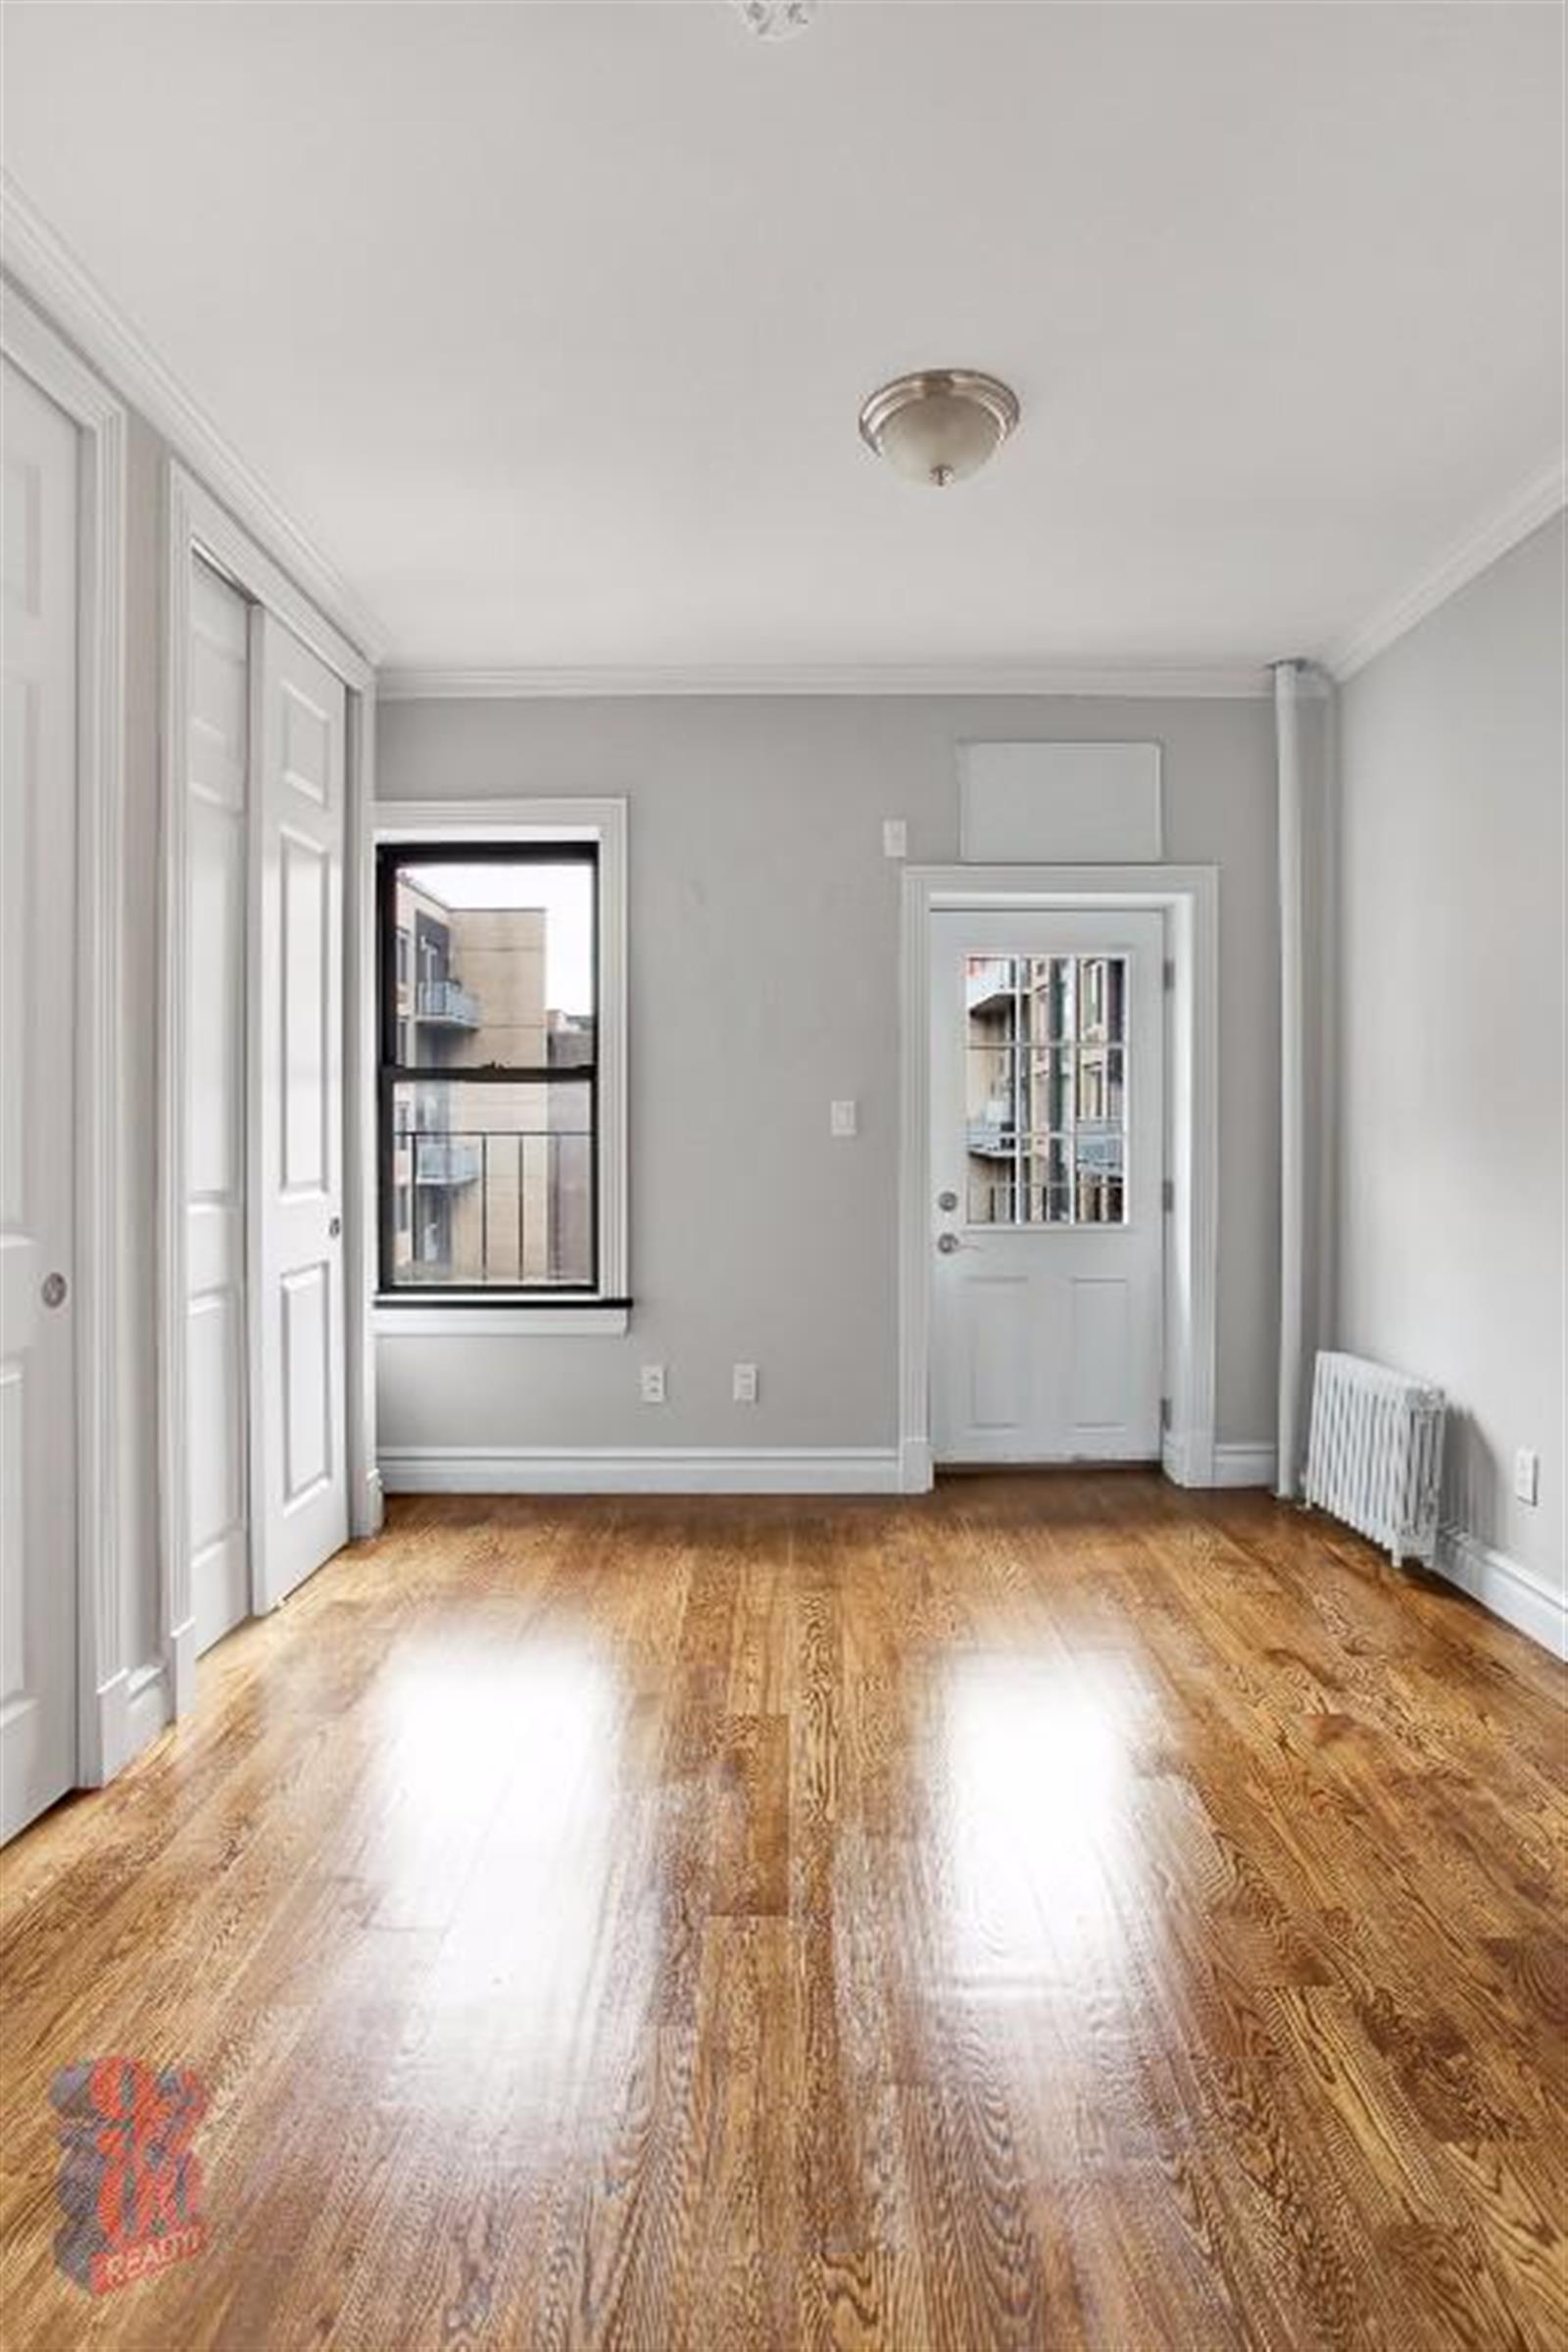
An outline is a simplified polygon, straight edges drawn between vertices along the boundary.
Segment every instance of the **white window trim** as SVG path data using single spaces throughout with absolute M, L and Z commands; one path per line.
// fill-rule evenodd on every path
M 379 843 L 419 841 L 530 842 L 592 839 L 598 844 L 599 957 L 596 1052 L 598 1056 L 599 1282 L 597 1292 L 569 1304 L 487 1299 L 480 1295 L 404 1299 L 376 1291 L 371 1301 L 376 1336 L 401 1339 L 490 1336 L 622 1336 L 629 1324 L 626 1029 L 626 868 L 627 802 L 623 799 L 528 798 L 477 802 L 379 801 L 371 813 L 371 859 Z M 373 1091 L 378 1004 L 372 1000 L 364 1043 Z

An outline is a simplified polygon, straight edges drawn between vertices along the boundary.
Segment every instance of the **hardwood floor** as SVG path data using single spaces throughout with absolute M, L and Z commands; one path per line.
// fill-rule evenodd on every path
M 6 2345 L 180 2352 L 637 2347 L 643 2352 L 1074 2352 L 1560 2347 L 1565 2333 L 1562 1674 L 1545 1656 L 1444 1587 L 1394 1573 L 1353 1537 L 1252 1495 L 1184 1496 L 1144 1473 L 951 1481 L 928 1502 L 444 1500 L 396 1504 L 383 1539 L 340 1556 L 273 1619 L 244 1628 L 203 1663 L 199 1711 L 106 1793 L 63 1806 L 8 1850 L 4 1945 Z M 56 2070 L 116 2052 L 196 2071 L 212 2100 L 198 2138 L 209 2243 L 191 2259 L 94 2298 L 56 2269 Z

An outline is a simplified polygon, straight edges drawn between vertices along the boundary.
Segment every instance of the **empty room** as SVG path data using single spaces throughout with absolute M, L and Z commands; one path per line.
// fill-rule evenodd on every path
M 1565 1578 L 1565 15 L 1559 0 L 10 0 L 0 9 L 0 2341 L 6 2352 L 1555 2352 L 1568 2340 L 1568 1578 Z

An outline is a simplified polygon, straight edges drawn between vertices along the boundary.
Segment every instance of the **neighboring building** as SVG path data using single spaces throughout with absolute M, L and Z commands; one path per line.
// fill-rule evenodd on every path
M 978 1224 L 1102 1224 L 1121 1222 L 1124 1212 L 1126 960 L 1122 956 L 969 957 L 966 975 L 968 1221 Z
M 592 1023 L 547 1008 L 547 915 L 543 909 L 448 907 L 430 889 L 398 873 L 395 940 L 399 1060 L 402 1066 L 453 1074 L 400 1082 L 393 1121 L 393 1264 L 415 1281 L 464 1285 L 587 1281 L 591 1273 L 590 1152 L 579 1089 L 507 1081 L 464 1082 L 461 1072 L 500 1064 L 541 1069 L 584 1058 L 580 1039 L 592 1050 Z

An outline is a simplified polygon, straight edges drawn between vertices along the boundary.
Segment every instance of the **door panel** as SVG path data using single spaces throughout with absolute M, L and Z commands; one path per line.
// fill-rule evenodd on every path
M 0 1835 L 11 1836 L 75 1781 L 76 1510 L 75 1471 L 74 1157 L 77 631 L 77 433 L 71 420 L 21 372 L 4 363 L 3 711 L 0 715 Z
M 1069 1426 L 1074 1438 L 1086 1439 L 1096 1432 L 1118 1429 L 1125 1419 L 1131 1373 L 1131 1286 L 1125 1278 L 1073 1278 L 1070 1287 L 1069 1344 L 1067 1354 L 1069 1389 Z
M 249 1552 L 246 1283 L 246 940 L 250 736 L 249 608 L 237 590 L 197 558 L 191 579 L 186 801 L 187 924 L 185 1117 L 186 1388 L 187 1537 L 197 1650 L 204 1651 L 248 1614 Z
M 969 1418 L 976 1429 L 1027 1432 L 1032 1418 L 1029 1338 L 1029 1285 L 1024 1275 L 965 1277 L 962 1317 L 969 1357 Z
M 346 694 L 341 682 L 271 614 L 254 615 L 253 658 L 259 703 L 257 808 L 253 833 L 256 903 L 251 1164 L 258 1310 L 253 1348 L 264 1433 L 252 1491 L 259 1602 L 274 1605 L 348 1539 L 342 1246 L 342 926 Z
M 330 1112 L 324 1096 L 329 1085 L 329 1043 L 324 1026 L 330 1010 L 326 981 L 329 858 L 320 846 L 284 827 L 280 834 L 281 878 L 280 903 L 282 932 L 278 980 L 282 994 L 280 1024 L 282 1053 L 282 1183 L 286 1194 L 319 1195 L 330 1180 L 326 1150 Z
M 330 1475 L 333 1466 L 330 1407 L 330 1351 L 333 1337 L 329 1270 L 324 1262 L 293 1269 L 283 1277 L 282 1374 L 287 1438 L 283 1498 L 290 1507 L 307 1498 Z
M 1147 911 L 966 913 L 942 910 L 931 918 L 932 1429 L 936 1459 L 951 1462 L 1155 1459 L 1159 1455 L 1163 1241 L 1163 923 Z

